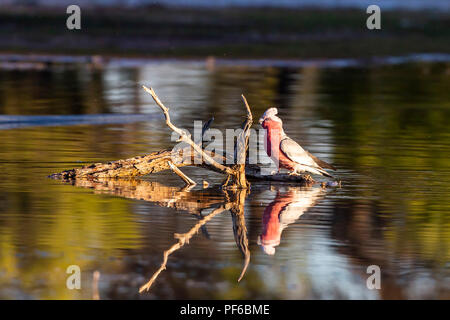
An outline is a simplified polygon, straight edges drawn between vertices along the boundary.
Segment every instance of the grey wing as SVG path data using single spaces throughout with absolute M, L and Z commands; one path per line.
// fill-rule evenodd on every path
M 288 194 L 292 194 L 292 202 L 290 203 L 280 212 L 279 217 L 280 222 L 285 225 L 290 224 L 296 221 L 297 219 L 311 208 L 316 205 L 318 201 L 322 198 L 324 192 L 322 188 L 312 188 L 310 189 L 294 189 Z
M 291 139 L 287 137 L 282 140 L 280 144 L 280 148 L 285 155 L 293 161 L 303 165 L 314 167 L 320 167 L 312 158 L 308 152 L 301 147 L 298 143 Z

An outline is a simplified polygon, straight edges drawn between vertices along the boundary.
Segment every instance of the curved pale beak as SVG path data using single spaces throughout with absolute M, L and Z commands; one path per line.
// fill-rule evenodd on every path
M 259 119 L 259 123 L 262 124 L 265 120 L 265 116 L 263 116 Z

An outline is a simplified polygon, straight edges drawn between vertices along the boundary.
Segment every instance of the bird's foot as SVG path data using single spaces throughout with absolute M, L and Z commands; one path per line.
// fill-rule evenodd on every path
M 342 186 L 341 181 L 339 180 L 335 181 L 322 182 L 321 185 L 322 188 L 337 188 L 335 187 L 341 188 Z
M 291 173 L 290 171 L 288 175 L 291 176 L 298 176 L 301 175 L 296 172 L 296 171 L 292 171 Z

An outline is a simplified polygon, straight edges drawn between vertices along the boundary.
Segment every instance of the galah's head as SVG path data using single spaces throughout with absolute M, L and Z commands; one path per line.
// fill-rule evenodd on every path
M 280 239 L 271 241 L 272 240 L 265 240 L 261 239 L 264 238 L 260 235 L 257 240 L 257 244 L 261 246 L 261 248 L 266 254 L 270 255 L 274 255 L 276 251 L 276 248 L 274 248 L 280 244 L 280 242 L 279 240 Z
M 265 121 L 275 121 L 281 123 L 282 123 L 282 121 L 279 117 L 275 116 L 279 113 L 278 112 L 277 108 L 273 107 L 268 109 L 267 109 L 260 119 L 259 118 L 259 123 L 262 124 L 263 127 L 265 127 L 264 124 Z
M 262 246 L 262 250 L 268 255 L 274 255 L 276 250 L 277 249 L 273 246 L 269 245 L 265 246 Z

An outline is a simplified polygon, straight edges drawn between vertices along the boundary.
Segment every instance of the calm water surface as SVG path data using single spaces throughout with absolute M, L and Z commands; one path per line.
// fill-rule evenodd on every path
M 313 64 L 304 66 L 234 65 L 229 63 L 213 66 L 200 62 L 161 61 L 140 65 L 115 64 L 97 68 L 82 65 L 49 67 L 41 70 L 0 70 L 0 116 L 124 114 L 123 119 L 110 123 L 62 125 L 36 122 L 14 127 L 4 116 L 0 128 L 0 298 L 55 299 L 91 299 L 97 295 L 92 273 L 99 271 L 98 293 L 99 299 L 166 299 L 170 298 L 233 299 L 331 299 L 450 298 L 450 66 L 449 62 L 429 63 L 410 62 L 405 64 L 367 67 L 324 68 Z M 336 175 L 343 181 L 342 188 L 323 190 L 316 186 L 305 188 L 276 184 L 254 183 L 245 201 L 245 218 L 251 261 L 243 280 L 237 283 L 244 261 L 234 238 L 232 214 L 226 211 L 214 217 L 184 246 L 170 255 L 167 266 L 146 295 L 137 291 L 161 265 L 163 252 L 175 244 L 174 233 L 186 233 L 208 213 L 226 200 L 225 195 L 216 188 L 224 177 L 194 168 L 183 169 L 195 181 L 207 180 L 211 186 L 205 190 L 199 185 L 189 192 L 181 190 L 182 184 L 177 176 L 169 172 L 134 181 L 74 186 L 46 178 L 48 174 L 94 162 L 102 162 L 144 154 L 171 146 L 170 132 L 161 121 L 162 115 L 149 96 L 140 87 L 141 83 L 152 86 L 171 109 L 173 123 L 189 129 L 195 120 L 207 120 L 214 115 L 213 128 L 238 128 L 245 113 L 239 94 L 245 94 L 257 119 L 269 106 L 278 106 L 287 133 L 316 155 L 332 163 L 339 169 Z M 81 266 L 82 290 L 66 289 L 66 268 L 73 264 Z M 368 265 L 378 265 L 382 271 L 381 290 L 369 290 L 366 286 Z M 126 121 L 126 114 L 143 114 L 142 121 Z

